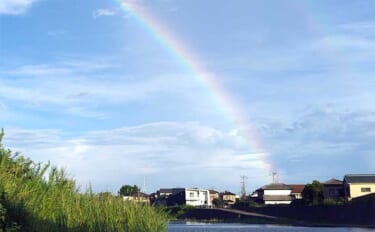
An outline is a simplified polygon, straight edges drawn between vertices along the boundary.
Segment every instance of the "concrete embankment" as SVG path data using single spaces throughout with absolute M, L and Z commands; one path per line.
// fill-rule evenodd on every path
M 218 208 L 214 209 L 197 208 L 191 209 L 179 217 L 179 219 L 188 220 L 212 221 L 235 222 L 242 222 L 262 224 L 265 223 L 269 224 L 280 223 L 280 221 L 286 221 L 283 219 L 278 217 L 266 215 L 260 213 L 248 212 L 239 210 L 231 209 L 222 209 Z
M 260 223 L 275 224 L 283 224 L 307 226 L 349 226 L 370 227 L 375 228 L 375 194 L 372 194 L 365 197 L 359 198 L 352 201 L 347 204 L 339 205 L 325 205 L 307 206 L 285 205 L 279 205 L 260 207 L 245 207 L 238 209 L 191 209 L 184 213 L 179 219 L 188 220 L 218 221 L 229 222 L 240 222 L 262 224 Z
M 245 208 L 241 208 L 241 210 L 279 217 L 292 219 L 297 221 L 302 224 L 309 225 L 321 225 L 344 226 L 354 226 L 375 227 L 375 194 L 371 194 L 371 195 L 353 200 L 347 204 L 339 205 L 326 205 L 304 206 L 289 205 L 285 206 L 274 206 Z

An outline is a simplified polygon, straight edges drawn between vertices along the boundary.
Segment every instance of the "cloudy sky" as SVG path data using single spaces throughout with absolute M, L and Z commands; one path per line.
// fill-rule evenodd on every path
M 63 168 L 83 187 L 91 183 L 95 191 L 116 191 L 124 184 L 136 184 L 142 187 L 146 178 L 146 193 L 162 187 L 197 187 L 231 191 L 236 193 L 240 191 L 240 176 L 246 175 L 247 192 L 272 181 L 271 172 L 277 172 L 279 181 L 287 183 L 307 183 L 315 179 L 323 181 L 333 178 L 341 179 L 346 173 L 375 173 L 375 7 L 375 1 L 289 1 L 145 0 L 106 1 L 101 0 L 1 0 L 0 5 L 0 127 L 5 129 L 4 145 L 37 161 L 48 162 Z

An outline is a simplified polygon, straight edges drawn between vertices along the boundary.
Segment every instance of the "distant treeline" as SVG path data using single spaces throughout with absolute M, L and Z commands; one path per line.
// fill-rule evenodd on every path
M 166 215 L 163 211 L 144 204 L 125 202 L 120 198 L 115 196 L 103 194 L 95 194 L 89 189 L 84 192 L 79 192 L 74 180 L 67 177 L 64 171 L 51 166 L 47 164 L 36 163 L 2 146 L 3 130 L 0 133 L 0 231 L 68 231 L 132 231 L 136 232 L 141 231 L 166 231 L 168 219 Z

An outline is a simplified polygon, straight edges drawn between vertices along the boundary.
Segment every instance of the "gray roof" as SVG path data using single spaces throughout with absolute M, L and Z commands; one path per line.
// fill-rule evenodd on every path
M 219 194 L 224 195 L 235 195 L 233 196 L 237 195 L 228 191 L 226 191 Z
M 292 187 L 282 183 L 274 183 L 272 184 L 266 185 L 261 188 L 263 190 L 292 190 Z
M 264 201 L 291 201 L 292 199 L 292 197 L 288 195 L 264 195 L 263 198 Z
M 186 189 L 183 188 L 162 188 L 157 192 L 165 194 L 170 194 L 183 191 Z
M 348 183 L 375 183 L 375 174 L 348 174 L 344 176 L 344 180 Z

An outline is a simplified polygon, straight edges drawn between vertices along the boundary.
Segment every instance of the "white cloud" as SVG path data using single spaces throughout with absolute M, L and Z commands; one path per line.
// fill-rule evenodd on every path
M 116 73 L 116 63 L 109 59 L 81 59 L 85 61 L 71 60 L 67 59 L 53 64 L 36 64 L 4 68 L 0 69 L 0 73 L 7 77 L 0 80 L 0 96 L 6 104 L 9 101 L 19 101 L 24 106 L 62 113 L 85 117 L 107 118 L 111 115 L 102 112 L 98 112 L 99 106 L 111 106 L 115 104 L 126 104 L 132 102 L 138 102 L 158 98 L 167 94 L 172 94 L 176 96 L 185 96 L 191 98 L 191 91 L 187 91 L 195 86 L 192 80 L 183 76 L 173 75 L 156 75 L 151 78 L 136 77 L 132 77 Z
M 0 14 L 4 14 L 17 15 L 25 13 L 32 5 L 33 4 L 39 0 L 1 0 L 0 3 Z
M 336 106 L 331 104 L 329 105 L 311 109 L 305 112 L 297 119 L 291 123 L 272 123 L 267 129 L 262 131 L 262 135 L 274 155 L 272 158 L 278 166 L 284 168 L 287 179 L 293 178 L 293 175 L 306 175 L 307 172 L 310 178 L 318 178 L 319 175 L 332 176 L 339 176 L 349 172 L 358 173 L 372 172 L 373 166 L 370 161 L 375 151 L 374 141 L 375 139 L 375 112 L 370 110 L 365 111 L 353 110 L 341 110 Z M 346 161 L 350 159 L 350 164 L 342 165 L 337 165 Z
M 16 151 L 20 151 L 34 160 L 45 162 L 49 160 L 60 167 L 65 167 L 70 174 L 76 178 L 81 185 L 85 186 L 91 182 L 96 190 L 104 190 L 108 187 L 113 190 L 125 183 L 136 184 L 145 176 L 151 181 L 148 185 L 149 192 L 161 187 L 188 186 L 207 187 L 216 186 L 236 191 L 240 174 L 267 176 L 263 154 L 246 154 L 242 152 L 246 149 L 240 146 L 242 138 L 232 133 L 193 122 L 180 123 L 176 122 L 157 122 L 133 127 L 124 127 L 111 130 L 94 131 L 86 133 L 80 136 L 69 137 L 56 130 L 31 130 L 6 128 L 5 145 Z M 255 183 L 265 181 L 260 178 Z
M 112 16 L 116 15 L 117 12 L 115 10 L 109 9 L 98 9 L 94 11 L 93 12 L 92 14 L 94 19 L 99 18 L 97 17 L 108 16 Z

